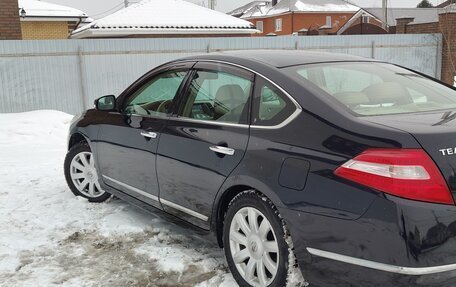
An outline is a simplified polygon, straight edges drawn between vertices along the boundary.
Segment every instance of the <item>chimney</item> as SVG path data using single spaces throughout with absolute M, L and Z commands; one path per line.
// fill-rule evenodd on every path
M 277 5 L 278 1 L 279 0 L 272 0 L 271 5 L 272 3 L 272 7 L 273 6 Z
M 399 18 L 396 18 L 396 34 L 406 34 L 407 32 L 407 26 L 408 24 L 413 22 L 414 21 L 414 17 L 403 17 Z

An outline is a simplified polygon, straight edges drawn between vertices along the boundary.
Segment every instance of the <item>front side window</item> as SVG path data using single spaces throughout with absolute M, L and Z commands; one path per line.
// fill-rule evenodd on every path
M 190 85 L 186 102 L 181 113 L 182 117 L 200 120 L 230 123 L 245 123 L 248 119 L 248 111 L 249 107 L 248 102 L 251 92 L 253 84 L 252 80 L 229 73 L 217 71 L 205 71 L 201 70 L 197 71 Z
M 128 114 L 145 115 L 162 116 L 167 115 L 171 106 L 172 106 L 173 100 L 187 73 L 186 71 L 169 71 L 155 77 L 140 88 L 128 98 L 123 108 L 123 112 Z
M 285 72 L 298 81 L 309 81 L 317 86 L 353 112 L 360 116 L 410 113 L 450 109 L 456 108 L 456 91 L 425 77 L 395 65 L 380 63 L 346 62 L 344 63 L 331 63 L 304 65 L 284 68 Z
M 259 78 L 256 85 L 255 93 L 253 125 L 260 126 L 275 126 L 286 120 L 290 116 L 291 116 L 296 109 L 296 105 L 275 86 L 263 79 Z

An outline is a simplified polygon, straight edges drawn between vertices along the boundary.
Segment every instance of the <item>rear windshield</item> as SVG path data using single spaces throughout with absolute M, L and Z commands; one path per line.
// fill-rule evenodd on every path
M 359 116 L 364 116 L 411 113 L 456 108 L 456 91 L 436 82 L 402 68 L 390 64 L 366 62 L 344 62 L 306 65 L 289 67 L 282 69 L 298 81 L 307 80 L 316 85 Z

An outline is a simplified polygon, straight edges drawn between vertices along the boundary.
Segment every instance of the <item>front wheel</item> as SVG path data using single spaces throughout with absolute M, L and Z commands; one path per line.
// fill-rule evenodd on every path
M 65 159 L 64 168 L 65 176 L 67 183 L 71 190 L 75 195 L 84 197 L 93 202 L 102 202 L 106 200 L 110 197 L 110 194 L 106 192 L 100 187 L 98 175 L 95 165 L 94 157 L 88 144 L 83 142 L 81 142 L 72 147 L 67 154 Z
M 233 199 L 228 208 L 224 223 L 224 232 L 223 237 L 225 252 L 229 267 L 234 278 L 241 287 L 254 286 L 286 286 L 289 267 L 289 247 L 285 239 L 284 225 L 276 209 L 271 202 L 253 191 L 249 191 L 240 194 Z

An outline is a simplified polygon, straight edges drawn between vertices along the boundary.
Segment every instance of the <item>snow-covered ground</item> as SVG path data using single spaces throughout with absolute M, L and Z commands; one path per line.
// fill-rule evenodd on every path
M 100 204 L 92 203 L 73 195 L 67 187 L 63 173 L 63 161 L 65 156 L 67 129 L 72 116 L 57 111 L 36 111 L 20 114 L 0 114 L 0 286 L 144 286 L 237 286 L 227 268 L 223 252 L 209 235 L 201 235 L 170 222 L 156 214 L 150 214 L 117 199 L 112 199 Z

